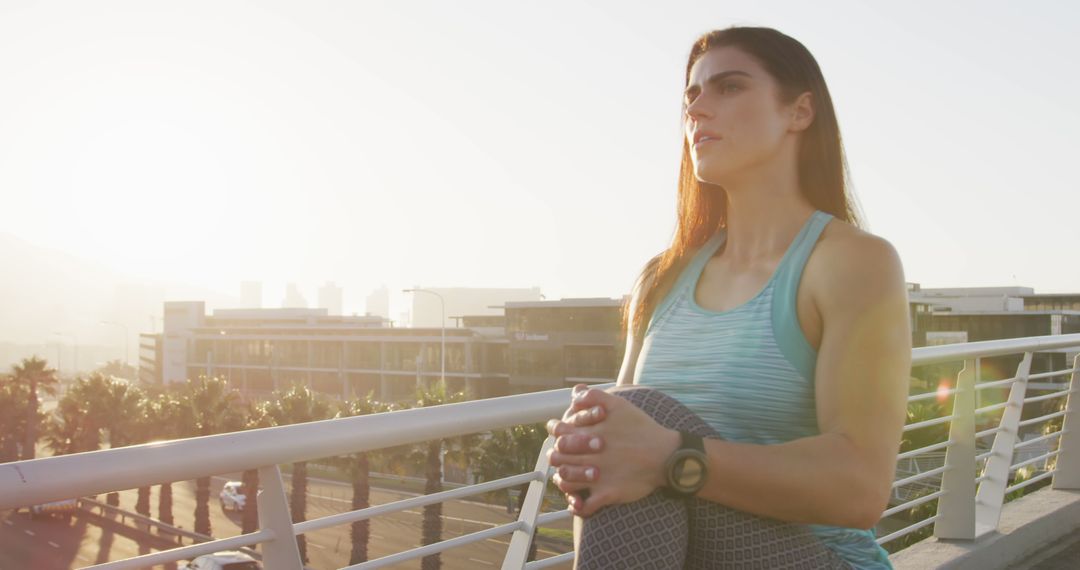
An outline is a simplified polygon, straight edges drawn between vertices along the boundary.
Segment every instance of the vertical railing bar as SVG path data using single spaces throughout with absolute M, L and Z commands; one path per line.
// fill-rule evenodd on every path
M 938 500 L 936 518 L 934 525 L 934 537 L 950 539 L 973 539 L 975 535 L 975 498 L 976 494 L 975 473 L 975 386 L 978 364 L 978 359 L 965 361 L 964 366 L 958 375 L 956 384 L 957 392 L 954 399 L 949 439 L 955 443 L 947 448 L 945 462 L 946 470 L 942 477 L 941 489 L 945 494 Z
M 268 570 L 296 570 L 302 568 L 301 560 L 288 505 L 287 496 L 279 467 L 275 465 L 258 469 L 262 488 L 257 495 L 259 525 L 260 529 L 271 529 L 274 533 L 274 539 L 261 545 L 263 569 Z
M 522 527 L 513 533 L 501 570 L 521 570 L 525 565 L 535 533 L 537 517 L 541 514 L 544 497 L 548 480 L 548 452 L 554 444 L 554 437 L 548 437 L 542 445 L 536 465 L 535 471 L 544 475 L 529 483 L 525 499 L 519 515 L 518 521 L 523 523 Z
M 1059 454 L 1056 460 L 1056 467 L 1051 488 L 1056 489 L 1080 489 L 1080 419 L 1078 415 L 1080 408 L 1075 390 L 1080 387 L 1080 353 L 1074 357 L 1073 370 L 1069 383 L 1069 393 L 1065 405 L 1065 414 L 1061 429 L 1062 433 L 1058 445 Z
M 985 478 L 980 483 L 976 498 L 976 519 L 977 531 L 976 538 L 997 529 L 999 523 L 1015 447 L 1019 437 L 1019 423 L 1022 412 L 1027 383 L 1033 357 L 1033 352 L 1025 352 L 1016 372 L 1017 381 L 1011 385 L 1006 407 L 1001 416 L 1000 423 L 1001 430 L 995 435 L 991 454 L 984 469 Z

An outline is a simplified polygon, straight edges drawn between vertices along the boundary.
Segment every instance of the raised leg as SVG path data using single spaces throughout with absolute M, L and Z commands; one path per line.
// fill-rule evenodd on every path
M 658 492 L 636 502 L 606 507 L 577 525 L 581 529 L 575 567 L 582 570 L 608 568 L 775 569 L 850 569 L 849 565 L 817 539 L 806 526 L 757 516 L 701 499 L 686 501 L 672 500 Z M 688 431 L 707 438 L 719 438 L 718 434 L 703 420 L 673 398 L 653 389 L 635 386 L 615 388 L 611 391 L 648 413 L 658 423 L 670 429 Z

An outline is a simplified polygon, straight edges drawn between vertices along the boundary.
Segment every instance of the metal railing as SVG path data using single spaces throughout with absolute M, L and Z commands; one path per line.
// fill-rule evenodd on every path
M 1034 355 L 1043 352 L 1080 352 L 1080 333 L 949 345 L 914 349 L 912 367 L 953 362 L 964 362 L 953 387 L 908 397 L 909 403 L 933 399 L 952 399 L 953 405 L 946 415 L 905 425 L 904 433 L 937 425 L 949 424 L 948 439 L 899 454 L 900 461 L 945 453 L 943 466 L 893 481 L 894 490 L 919 482 L 931 492 L 889 507 L 882 518 L 899 514 L 937 499 L 936 513 L 876 539 L 882 545 L 933 524 L 933 535 L 939 538 L 973 540 L 996 530 L 1008 494 L 1053 477 L 1052 486 L 1057 489 L 1080 489 L 1080 436 L 1064 437 L 1080 429 L 1076 422 L 1077 400 L 1071 396 L 1080 385 L 1080 353 L 1074 358 L 1071 367 L 1034 374 L 1030 373 Z M 981 377 L 982 358 L 1021 355 L 1015 375 L 1009 378 L 983 381 Z M 1062 410 L 1021 421 L 1025 404 L 1058 401 L 1063 403 Z M 991 389 L 1008 389 L 1008 396 L 1001 402 L 976 408 L 977 395 Z M 1041 426 L 1057 418 L 1063 418 L 1062 427 L 1022 441 L 1022 428 Z M 1010 485 L 1011 476 L 1021 469 L 1041 462 L 1048 468 L 1042 473 Z M 1038 444 L 1050 444 L 1058 447 L 1015 462 L 1015 457 Z M 1029 381 L 1065 377 L 1067 382 L 1041 384 L 1032 390 L 1048 393 L 1028 397 Z M 976 432 L 976 426 L 994 413 L 1001 413 L 995 425 Z M 978 444 L 989 439 L 989 449 L 983 451 Z
M 552 443 L 549 437 L 532 471 L 492 481 L 295 523 L 291 522 L 279 465 L 362 452 L 540 422 L 561 415 L 569 401 L 569 389 L 552 391 L 149 444 L 63 456 L 0 464 L 0 510 L 40 503 L 257 468 L 263 488 L 258 497 L 259 531 L 93 566 L 97 569 L 120 570 L 173 562 L 218 551 L 259 545 L 267 570 L 292 570 L 301 567 L 295 535 L 427 505 L 527 484 L 526 500 L 516 521 L 351 566 L 347 570 L 379 568 L 501 535 L 512 535 L 502 567 L 507 570 L 544 568 L 573 560 L 572 552 L 526 563 L 536 528 L 570 518 L 570 511 L 540 512 L 550 472 L 545 452 Z M 937 514 L 877 539 L 881 545 L 933 524 L 935 537 L 972 540 L 996 528 L 1006 494 L 1052 477 L 1055 489 L 1080 489 L 1080 436 L 1064 437 L 1079 430 L 1076 399 L 1071 396 L 1079 385 L 1080 354 L 1069 369 L 1029 374 L 1034 353 L 1080 349 L 1080 333 L 939 346 L 914 349 L 912 367 L 951 362 L 964 362 L 954 387 L 909 397 L 909 402 L 952 396 L 954 406 L 949 415 L 909 424 L 904 432 L 949 423 L 949 439 L 899 454 L 900 462 L 944 450 L 944 465 L 895 480 L 894 490 L 915 483 L 941 480 L 935 491 L 892 506 L 882 514 L 884 518 L 937 499 Z M 1023 355 L 1014 377 L 980 383 L 978 371 L 983 357 Z M 1023 403 L 1045 402 L 1067 397 L 1063 410 L 1021 421 Z M 1017 484 L 1009 485 L 1009 475 L 1020 468 L 1053 459 L 1056 467 Z M 1062 417 L 1063 429 L 1025 441 L 1018 441 L 1021 428 L 1038 425 Z M 1028 380 L 1071 376 L 1050 393 L 1026 398 Z M 975 409 L 976 391 L 1008 387 L 1007 401 Z M 1014 451 L 1043 443 L 1056 444 L 1057 448 L 1013 464 Z M 976 433 L 976 419 L 999 410 L 1003 413 L 997 426 Z M 989 451 L 977 454 L 977 440 L 994 437 Z

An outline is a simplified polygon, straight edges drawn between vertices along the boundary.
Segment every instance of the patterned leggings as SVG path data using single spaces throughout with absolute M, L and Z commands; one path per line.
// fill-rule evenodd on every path
M 584 521 L 575 566 L 577 570 L 621 569 L 807 569 L 850 570 L 851 566 L 817 539 L 806 526 L 753 515 L 702 499 L 683 501 L 669 499 L 658 491 L 633 503 L 607 506 Z M 699 417 L 674 399 L 658 391 L 643 387 L 621 387 L 612 391 L 649 414 L 653 419 L 666 428 L 687 431 L 703 437 L 718 438 L 718 434 Z

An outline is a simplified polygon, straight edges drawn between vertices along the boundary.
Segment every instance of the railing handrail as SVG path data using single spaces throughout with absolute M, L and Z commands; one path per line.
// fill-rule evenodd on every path
M 278 465 L 375 450 L 540 422 L 561 414 L 569 401 L 569 388 L 423 408 L 161 442 L 114 449 L 0 464 L 0 509 L 41 503 L 255 468 L 267 477 L 278 480 L 275 497 L 279 512 L 263 521 L 263 493 L 259 497 L 261 532 L 200 546 L 200 550 L 225 545 L 252 544 L 342 523 L 405 507 L 394 504 L 289 525 Z M 912 367 L 964 360 L 963 381 L 949 392 L 966 403 L 951 414 L 907 425 L 905 431 L 952 422 L 949 441 L 902 454 L 905 458 L 944 447 L 948 458 L 943 466 L 893 481 L 895 488 L 956 471 L 958 462 L 973 464 L 984 458 L 995 475 L 985 474 L 973 482 L 994 479 L 979 486 L 979 501 L 967 501 L 979 511 L 980 534 L 995 527 L 1003 495 L 1055 475 L 1048 472 L 1006 488 L 1009 472 L 1061 454 L 1061 448 L 1011 464 L 1011 454 L 1020 448 L 1069 433 L 1069 428 L 1025 442 L 1016 442 L 1018 427 L 1067 416 L 1064 410 L 1021 421 L 1018 416 L 1026 398 L 1024 392 L 1030 376 L 1047 377 L 1072 372 L 1069 389 L 1033 398 L 1039 401 L 1075 393 L 1080 356 L 1071 370 L 1029 375 L 1033 353 L 1070 348 L 1080 349 L 1080 333 L 998 340 L 918 348 L 912 351 Z M 521 534 L 530 540 L 536 523 L 548 515 L 533 513 L 515 523 L 414 549 L 354 567 L 376 567 L 482 539 L 493 532 Z M 972 383 L 974 358 L 1024 353 L 1015 378 L 976 384 Z M 541 460 L 536 471 L 488 483 L 399 502 L 434 502 L 489 486 L 530 479 L 530 496 L 539 497 L 550 471 Z M 975 409 L 972 396 L 978 389 L 990 386 L 1010 386 L 1009 402 Z M 1007 417 L 997 429 L 976 433 L 970 425 L 957 432 L 957 423 L 970 424 L 977 414 L 1002 409 Z M 949 514 L 939 502 L 937 515 L 876 540 L 883 543 L 938 521 Z M 969 441 L 998 431 L 993 454 L 974 455 Z M 890 508 L 891 513 L 949 495 L 943 479 L 941 491 Z M 186 547 L 152 555 L 157 560 L 195 551 Z M 954 531 L 955 521 L 942 532 L 972 538 L 970 530 Z M 952 456 L 959 441 L 967 442 L 966 454 Z M 284 552 L 275 558 L 279 566 L 296 553 Z M 127 569 L 136 561 L 104 565 Z M 909 396 L 908 402 L 927 399 L 928 394 Z M 1067 472 L 1074 478 L 1080 467 Z M 606 389 L 611 383 L 594 385 Z M 1080 432 L 1074 422 L 1071 432 Z
M 1013 354 L 1024 352 L 1038 352 L 1071 347 L 1080 347 L 1080 333 L 1075 334 L 1051 335 L 950 344 L 916 348 L 912 349 L 912 367 L 974 358 Z
M 362 452 L 539 422 L 561 415 L 570 401 L 570 390 L 563 389 L 352 417 L 168 441 L 0 464 L 0 510 L 175 481 L 183 481 L 211 475 Z M 77 480 L 72 480 L 71 473 L 79 473 Z M 601 384 L 596 387 L 605 388 L 612 384 Z
M 190 480 L 203 476 L 361 452 L 430 440 L 435 433 L 440 437 L 450 437 L 543 421 L 561 414 L 569 400 L 569 388 L 414 409 L 152 443 L 119 448 L 0 464 L 0 509 L 10 508 L 174 481 Z M 997 355 L 1030 352 L 1080 346 L 1080 333 L 986 341 L 915 348 L 912 352 L 912 366 Z M 68 481 L 70 473 L 81 473 L 77 481 Z M 191 464 L 189 457 L 199 457 L 199 463 Z M 603 389 L 611 384 L 595 385 Z

